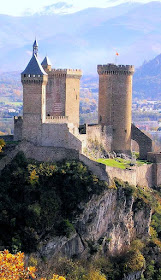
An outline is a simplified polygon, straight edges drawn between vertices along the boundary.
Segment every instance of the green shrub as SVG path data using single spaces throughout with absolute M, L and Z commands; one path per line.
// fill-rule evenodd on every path
M 3 148 L 6 144 L 4 140 L 5 139 L 0 139 L 0 153 L 1 153 Z
M 101 194 L 107 187 L 107 183 L 99 180 L 99 179 L 88 171 L 87 167 L 80 162 L 73 161 L 69 162 L 65 161 L 57 164 L 53 163 L 40 163 L 33 161 L 28 161 L 22 152 L 19 152 L 12 162 L 2 172 L 0 180 L 0 195 L 1 199 L 0 210 L 0 243 L 11 250 L 21 250 L 26 253 L 35 251 L 40 241 L 41 235 L 49 234 L 53 236 L 58 235 L 66 235 L 68 238 L 74 231 L 72 221 L 75 216 L 81 213 L 82 207 L 79 206 L 81 202 L 88 202 L 91 198 L 93 194 Z

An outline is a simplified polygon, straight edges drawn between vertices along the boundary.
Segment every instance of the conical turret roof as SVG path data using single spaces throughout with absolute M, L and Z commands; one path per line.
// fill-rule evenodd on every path
M 42 62 L 41 65 L 44 66 L 51 66 L 51 63 L 48 57 L 46 56 Z
M 38 47 L 38 43 L 36 38 L 33 45 L 33 47 Z
M 29 75 L 29 74 L 32 75 L 47 75 L 47 73 L 45 72 L 38 59 L 36 56 L 36 55 L 33 54 L 33 55 L 26 68 L 22 73 L 24 76 L 24 74 Z

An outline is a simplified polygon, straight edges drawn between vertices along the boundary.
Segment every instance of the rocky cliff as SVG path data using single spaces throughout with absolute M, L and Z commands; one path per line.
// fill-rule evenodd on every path
M 76 160 L 56 163 L 44 163 L 27 159 L 23 153 L 19 152 L 15 157 L 10 159 L 6 166 L 2 169 L 0 177 L 0 190 L 2 202 L 0 206 L 0 245 L 4 248 L 8 247 L 11 252 L 22 251 L 29 255 L 28 261 L 35 257 L 39 268 L 43 268 L 39 276 L 43 277 L 43 272 L 52 271 L 64 276 L 70 280 L 91 280 L 88 275 L 92 266 L 93 271 L 103 273 L 108 280 L 129 279 L 136 279 L 144 271 L 145 279 L 159 280 L 161 273 L 160 269 L 161 261 L 161 193 L 160 188 L 153 189 L 138 186 L 134 187 L 115 178 L 113 182 L 102 181 L 95 175 L 81 162 Z M 154 277 L 149 278 L 152 272 Z M 45 271 L 46 263 L 48 267 Z M 82 278 L 85 273 L 86 278 Z
M 64 237 L 50 238 L 43 243 L 40 250 L 43 255 L 50 258 L 55 255 L 60 254 L 70 257 L 77 256 L 86 256 L 90 253 L 96 252 L 101 250 L 103 254 L 108 254 L 115 255 L 119 253 L 129 246 L 132 240 L 139 238 L 140 239 L 146 239 L 149 235 L 149 227 L 151 220 L 151 209 L 145 202 L 142 207 L 138 207 L 138 203 L 126 189 L 120 188 L 116 189 L 109 189 L 99 196 L 94 195 L 88 203 L 80 205 L 83 211 L 81 215 L 74 220 L 75 231 L 70 238 Z

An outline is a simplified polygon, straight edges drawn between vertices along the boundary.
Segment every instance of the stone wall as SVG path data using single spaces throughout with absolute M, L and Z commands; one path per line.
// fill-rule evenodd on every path
M 60 148 L 52 147 L 48 147 L 36 146 L 33 144 L 27 141 L 23 141 L 20 143 L 15 148 L 15 149 L 10 152 L 4 157 L 0 160 L 0 172 L 3 170 L 6 165 L 10 164 L 10 163 L 17 154 L 20 151 L 24 152 L 25 156 L 28 158 L 33 159 L 38 161 L 49 162 L 55 162 L 65 160 L 79 160 L 79 152 L 73 149 Z
M 26 143 L 22 144 L 21 143 L 19 150 L 24 152 L 25 156 L 28 158 L 34 159 L 38 161 L 49 162 L 55 162 L 65 160 L 79 160 L 79 152 L 75 150 L 71 149 L 67 149 L 62 147 L 60 148 L 52 147 L 48 147 L 34 146 L 33 144 L 24 142 Z
M 157 163 L 161 163 L 161 153 L 157 153 L 149 152 L 147 154 L 147 160 L 150 162 Z
M 101 180 L 107 181 L 109 184 L 109 177 L 106 171 L 106 166 L 104 164 L 98 163 L 92 160 L 91 160 L 85 156 L 81 154 L 79 154 L 79 160 L 83 162 L 87 167 L 88 165 L 89 170 Z
M 153 166 L 153 177 L 154 185 L 159 186 L 161 186 L 161 163 L 154 163 Z
M 51 146 L 49 142 L 46 142 L 46 145 L 42 146 L 37 146 L 32 143 L 27 141 L 23 141 L 18 145 L 16 147 L 13 151 L 3 158 L 1 159 L 0 164 L 0 171 L 8 164 L 19 151 L 23 151 L 27 158 L 32 158 L 39 161 L 59 161 L 65 159 L 76 159 L 81 161 L 88 166 L 89 170 L 101 180 L 106 180 L 109 184 L 115 178 L 122 179 L 120 180 L 126 181 L 131 185 L 135 185 L 146 186 L 151 187 L 155 185 L 161 185 L 161 163 L 143 164 L 145 165 L 132 167 L 131 169 L 120 169 L 115 167 L 105 166 L 104 164 L 98 163 L 92 160 L 80 153 L 80 147 L 81 141 L 72 134 L 67 130 L 68 135 L 66 144 L 64 142 L 64 147 L 60 147 L 58 141 L 56 146 Z M 50 140 L 48 137 L 46 141 Z M 74 148 L 74 142 L 76 146 Z M 63 131 L 61 128 L 61 132 Z M 57 130 L 54 131 L 58 132 Z
M 136 169 L 122 169 L 114 167 L 108 166 L 106 166 L 106 171 L 112 181 L 115 178 L 122 179 L 120 180 L 126 181 L 130 184 L 132 185 L 136 185 Z
M 143 159 L 147 159 L 147 154 L 148 152 L 152 152 L 152 141 L 150 137 L 149 137 L 145 134 L 133 124 L 131 126 L 131 138 L 137 142 L 139 146 L 139 150 L 140 158 Z
M 16 117 L 14 117 L 14 141 L 20 141 L 22 140 L 22 136 L 23 122 L 23 118 L 20 116 Z
M 136 186 L 136 185 L 152 187 L 154 184 L 155 186 L 154 175 L 154 165 L 152 164 L 145 164 L 141 166 L 132 167 L 131 169 L 122 169 L 114 167 L 106 166 L 106 171 L 108 174 L 111 180 L 116 177 L 117 178 L 127 182 L 132 185 Z
M 68 125 L 64 123 L 65 124 L 55 124 L 49 123 L 51 124 L 43 123 L 42 126 L 42 130 L 41 134 L 42 140 L 41 145 L 44 146 L 63 147 L 69 149 L 73 149 L 77 150 L 81 152 L 82 150 L 82 144 L 80 140 L 74 135 L 70 132 L 69 131 Z
M 10 151 L 9 154 L 8 154 L 0 160 L 0 174 L 1 172 L 5 167 L 6 166 L 9 164 L 10 164 L 10 163 L 14 157 L 15 157 L 19 150 L 19 148 L 17 145 L 14 150 Z
M 148 186 L 151 187 L 155 184 L 154 179 L 154 165 L 152 164 L 144 164 L 144 165 L 137 167 L 136 168 L 136 185 L 144 186 Z
M 86 126 L 87 144 L 89 147 L 91 141 L 96 142 L 94 141 L 98 142 L 99 146 L 101 144 L 104 148 L 107 151 L 111 151 L 112 137 L 112 127 L 110 126 L 104 126 L 96 124 L 95 125 L 91 124 Z

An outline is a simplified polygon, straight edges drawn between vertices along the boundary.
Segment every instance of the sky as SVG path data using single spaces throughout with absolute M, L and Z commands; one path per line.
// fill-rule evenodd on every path
M 60 0 L 62 1 L 54 0 L 29 0 L 25 1 L 21 0 L 6 0 L 2 2 L 0 6 L 0 14 L 3 14 L 16 16 L 27 15 L 41 11 L 42 8 L 46 6 L 55 4 L 59 2 L 66 2 L 66 4 L 70 6 L 66 8 L 68 12 L 72 12 L 90 7 L 107 7 L 115 5 L 122 3 L 131 2 L 138 2 L 145 3 L 153 1 L 157 1 L 155 0 L 135 0 L 137 1 L 131 0 L 98 0 Z

